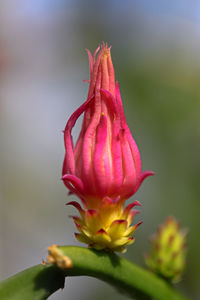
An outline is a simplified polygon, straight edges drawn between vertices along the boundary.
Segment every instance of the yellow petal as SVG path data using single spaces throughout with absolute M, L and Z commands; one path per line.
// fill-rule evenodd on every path
M 115 220 L 111 225 L 109 229 L 108 228 L 108 233 L 112 240 L 116 240 L 124 236 L 124 232 L 126 231 L 127 227 L 127 221 L 125 220 Z
M 105 230 L 102 229 L 97 232 L 96 233 L 93 237 L 93 238 L 95 242 L 96 243 L 100 245 L 108 245 L 109 242 L 110 244 L 111 239 Z

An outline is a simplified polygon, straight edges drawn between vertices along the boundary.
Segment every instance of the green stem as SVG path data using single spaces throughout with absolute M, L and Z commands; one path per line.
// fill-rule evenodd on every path
M 61 270 L 54 266 L 45 266 L 41 264 L 27 269 L 1 282 L 0 283 L 0 299 L 3 300 L 45 300 L 52 294 L 60 288 L 64 287 L 64 283 L 65 279 Z
M 64 256 L 68 256 L 72 261 L 73 267 L 65 271 L 65 275 L 72 276 L 76 276 L 85 275 L 95 277 L 109 283 L 122 291 L 132 297 L 136 297 L 139 299 L 147 299 L 152 298 L 158 300 L 184 300 L 185 298 L 171 287 L 167 282 L 148 271 L 147 271 L 114 253 L 112 253 L 79 247 L 65 246 L 60 246 L 58 248 Z
M 0 283 L 0 300 L 20 300 L 24 299 L 35 300 L 42 300 L 46 299 L 53 293 L 64 286 L 64 276 L 90 276 L 95 277 L 109 283 L 124 293 L 126 293 L 133 298 L 140 299 L 173 300 L 185 300 L 187 299 L 173 289 L 169 284 L 162 279 L 119 256 L 114 253 L 112 253 L 79 247 L 69 246 L 53 246 L 53 252 L 49 251 L 49 261 L 55 262 L 58 265 L 63 267 L 63 269 L 50 265 L 38 265 L 19 273 Z M 65 264 L 63 264 L 62 260 L 66 263 L 69 268 L 65 268 Z M 72 263 L 72 267 L 70 267 L 70 263 Z

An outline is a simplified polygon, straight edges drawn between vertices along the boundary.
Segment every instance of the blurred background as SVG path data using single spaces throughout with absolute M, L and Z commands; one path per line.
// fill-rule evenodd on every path
M 144 220 L 143 224 L 136 233 L 136 243 L 129 247 L 125 257 L 144 267 L 144 253 L 148 251 L 149 244 L 148 238 L 169 214 L 175 216 L 180 222 L 182 226 L 189 229 L 187 267 L 183 280 L 177 287 L 192 299 L 200 299 L 200 262 L 199 258 L 200 248 L 199 234 L 200 192 L 199 176 L 200 172 L 200 1 L 194 0 L 108 1 L 73 0 L 1 0 L 0 5 L 1 14 L 0 23 L 0 93 L 1 147 L 0 234 L 0 279 L 3 279 L 46 258 L 48 246 L 55 243 L 60 244 L 79 245 L 72 234 L 75 230 L 72 220 L 67 217 L 75 212 L 72 208 L 64 206 L 68 200 L 67 191 L 60 179 L 64 150 L 62 130 L 72 112 L 86 99 L 88 85 L 81 80 L 89 77 L 86 47 L 93 52 L 101 41 L 107 41 L 112 47 L 112 57 L 116 72 L 116 77 L 120 84 L 121 92 L 128 123 L 141 152 L 143 168 L 155 171 L 156 176 L 147 179 L 134 197 L 142 203 L 141 213 L 136 220 Z M 49 298 L 62 300 L 92 299 L 99 300 L 110 297 L 117 300 L 126 299 L 106 284 L 90 277 L 66 278 L 66 288 Z M 79 123 L 74 131 L 76 136 L 80 127 Z

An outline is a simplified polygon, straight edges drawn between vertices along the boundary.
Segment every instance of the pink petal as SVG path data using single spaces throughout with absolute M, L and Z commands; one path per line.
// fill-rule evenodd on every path
M 125 116 L 124 112 L 123 107 L 122 101 L 120 93 L 118 81 L 116 84 L 116 97 L 119 108 L 120 114 L 121 123 L 122 127 L 126 129 L 126 133 L 127 139 L 129 143 L 132 153 L 135 164 L 135 168 L 136 168 L 138 174 L 140 174 L 141 170 L 141 162 L 140 153 L 137 145 L 128 127 Z
M 144 171 L 140 176 L 140 177 L 137 184 L 135 188 L 135 193 L 137 191 L 144 180 L 146 178 L 149 176 L 153 176 L 156 174 L 152 171 Z
M 121 200 L 119 195 L 118 197 L 113 199 L 113 198 L 108 197 L 104 197 L 101 201 L 100 207 L 100 211 L 102 209 L 106 209 L 112 207 L 112 208 L 117 205 L 118 205 Z
M 111 56 L 108 56 L 107 64 L 108 64 L 109 81 L 109 90 L 111 94 L 115 97 L 116 92 L 115 83 L 115 74 L 112 62 Z
M 64 160 L 62 174 L 64 175 L 67 173 L 75 174 L 75 165 L 74 156 L 72 139 L 71 134 L 72 129 L 80 115 L 85 111 L 91 101 L 94 97 L 95 96 L 92 96 L 79 107 L 71 116 L 68 121 L 64 131 L 64 136 L 65 148 L 67 152 Z
M 100 66 L 100 61 L 101 57 L 102 49 L 101 49 L 93 66 L 93 68 L 90 79 L 90 84 L 89 88 L 88 97 L 91 97 L 94 93 L 96 83 L 98 74 L 99 64 Z M 93 56 L 93 60 L 94 59 L 94 55 L 96 55 L 96 53 L 99 49 L 97 48 L 98 50 L 96 50 Z
M 100 88 L 101 74 L 99 73 L 98 79 L 96 85 L 95 101 L 94 104 L 95 106 L 93 115 L 89 125 L 86 131 L 83 139 L 82 166 L 82 176 L 84 183 L 85 186 L 92 191 L 95 191 L 95 186 L 93 180 L 94 177 L 92 171 L 93 169 L 91 165 L 92 165 L 93 157 L 93 151 L 96 133 L 96 129 L 99 123 L 101 115 L 101 107 Z
M 136 176 L 137 176 L 134 162 L 129 144 L 126 138 L 126 134 L 125 131 L 121 130 L 119 137 L 120 138 L 122 154 L 123 164 L 124 179 L 123 186 L 123 191 L 124 197 L 128 197 L 127 195 L 133 191 L 136 183 Z
M 84 187 L 82 182 L 81 179 L 75 176 L 70 174 L 67 174 L 63 176 L 62 179 L 63 181 L 67 181 L 72 184 L 75 189 L 80 193 L 83 193 Z
M 116 82 L 116 100 L 119 111 L 121 122 L 122 128 L 126 128 L 127 126 L 125 115 L 124 113 L 122 101 L 119 88 L 119 84 L 120 83 Z
M 80 215 L 84 215 L 85 212 L 84 211 L 79 203 L 75 201 L 70 201 L 72 202 L 69 202 L 65 205 L 72 205 L 73 206 L 79 211 Z
M 126 218 L 133 207 L 137 206 L 141 206 L 140 202 L 136 200 L 135 201 L 126 206 L 125 211 L 124 209 L 124 214 L 123 214 L 125 218 Z
M 101 93 L 103 97 L 104 102 L 105 100 L 106 105 L 109 109 L 110 114 L 112 117 L 113 120 L 115 118 L 120 119 L 119 111 L 117 105 L 116 101 L 112 94 L 108 91 L 103 88 L 101 88 Z
M 87 49 L 86 50 L 88 55 L 89 63 L 89 67 L 90 75 L 92 72 L 93 68 L 94 60 L 92 56 L 90 51 Z
M 98 46 L 93 55 L 93 59 L 95 60 L 96 55 L 100 49 L 100 46 Z
M 106 150 L 107 138 L 107 120 L 106 116 L 102 115 L 101 118 L 100 122 L 97 128 L 96 137 L 96 139 L 93 162 L 94 160 L 94 173 L 96 180 L 96 186 L 98 190 L 98 192 L 101 196 L 105 195 L 108 186 L 111 179 L 111 174 L 110 170 L 109 161 L 106 161 L 105 159 L 107 148 Z

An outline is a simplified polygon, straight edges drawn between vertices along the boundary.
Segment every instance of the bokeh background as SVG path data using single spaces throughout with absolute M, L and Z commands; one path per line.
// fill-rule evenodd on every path
M 60 179 L 64 151 L 62 131 L 70 114 L 86 99 L 88 85 L 81 80 L 89 77 L 88 64 L 85 47 L 93 51 L 101 41 L 107 41 L 112 47 L 112 56 L 122 95 L 128 123 L 141 152 L 143 169 L 155 170 L 156 176 L 147 179 L 134 197 L 142 203 L 142 212 L 136 219 L 145 221 L 136 234 L 136 241 L 124 256 L 140 265 L 144 265 L 143 257 L 149 246 L 148 238 L 164 220 L 167 215 L 175 215 L 184 228 L 189 228 L 188 245 L 188 259 L 187 268 L 183 280 L 177 287 L 192 299 L 200 299 L 200 262 L 199 258 L 200 248 L 199 232 L 200 194 L 200 58 L 200 1 L 196 0 L 107 1 L 73 0 L 0 0 L 0 90 L 1 144 L 0 237 L 0 280 L 30 266 L 41 262 L 47 256 L 47 247 L 52 243 L 78 245 L 73 236 L 74 226 L 68 215 L 73 214 L 74 210 L 64 205 L 68 200 L 67 191 Z M 56 293 L 50 299 L 72 299 L 127 299 L 106 284 L 91 278 L 67 278 L 65 289 Z M 75 136 L 80 128 L 79 122 L 74 131 Z

